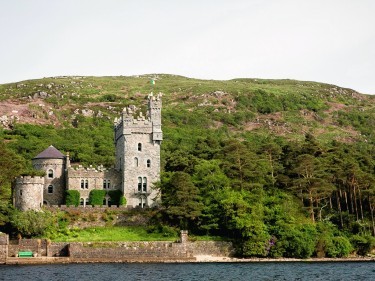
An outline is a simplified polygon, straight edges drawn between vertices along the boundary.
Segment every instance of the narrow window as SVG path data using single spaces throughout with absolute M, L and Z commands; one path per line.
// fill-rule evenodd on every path
M 20 196 L 22 196 L 22 190 L 20 190 L 19 194 L 20 192 Z
M 110 189 L 111 185 L 110 180 L 107 180 L 107 189 Z
M 107 187 L 107 180 L 104 179 L 103 182 L 103 189 L 106 189 Z
M 138 143 L 138 151 L 142 151 L 142 144 L 140 143 Z
M 84 180 L 81 180 L 81 189 L 84 189 Z
M 84 206 L 84 201 L 86 201 L 82 198 L 80 198 L 80 205 L 83 206 Z
M 141 192 L 142 190 L 142 178 L 140 177 L 138 177 L 138 192 Z
M 54 176 L 53 170 L 51 169 L 49 169 L 48 172 L 48 178 L 53 178 Z
M 138 167 L 138 159 L 136 156 L 134 159 L 134 163 L 135 167 Z
M 147 161 L 147 167 L 150 168 L 151 166 L 151 160 L 149 158 Z
M 146 192 L 147 190 L 147 179 L 145 176 L 143 179 L 143 192 Z
M 49 185 L 48 188 L 48 193 L 51 194 L 53 193 L 53 185 Z
M 88 180 L 85 180 L 85 188 L 88 189 Z

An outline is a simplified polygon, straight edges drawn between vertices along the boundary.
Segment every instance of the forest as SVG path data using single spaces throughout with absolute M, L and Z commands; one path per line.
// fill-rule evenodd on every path
M 28 103 L 28 110 L 35 120 L 23 121 L 22 116 L 0 130 L 0 226 L 3 231 L 21 231 L 23 217 L 10 205 L 11 181 L 16 175 L 36 173 L 31 168 L 30 159 L 50 144 L 65 152 L 70 152 L 72 161 L 83 165 L 100 164 L 112 166 L 114 158 L 112 122 L 124 105 L 135 104 L 140 111 L 145 109 L 147 91 L 163 91 L 163 131 L 161 180 L 156 185 L 162 195 L 162 205 L 152 212 L 151 224 L 153 231 L 173 231 L 184 229 L 197 236 L 210 235 L 233 241 L 240 257 L 345 257 L 354 253 L 361 255 L 368 255 L 375 246 L 375 223 L 374 219 L 375 197 L 375 109 L 373 96 L 362 95 L 352 90 L 320 83 L 288 80 L 237 79 L 228 81 L 197 80 L 173 75 L 148 75 L 139 77 L 68 77 L 33 80 L 12 84 L 0 85 L 0 103 L 11 102 L 17 106 Z M 30 98 L 31 93 L 40 93 L 41 89 L 47 94 L 45 98 Z M 156 79 L 156 86 L 149 86 L 149 78 Z M 89 108 L 94 112 L 89 116 L 82 113 Z M 40 108 L 33 101 L 46 105 Z

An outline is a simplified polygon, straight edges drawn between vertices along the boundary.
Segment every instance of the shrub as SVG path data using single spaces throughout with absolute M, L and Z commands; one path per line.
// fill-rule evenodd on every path
M 123 195 L 122 191 L 118 190 L 112 190 L 108 192 L 109 197 L 110 196 L 112 206 L 113 205 L 122 205 L 126 204 L 126 200 L 123 196 Z
M 104 190 L 92 190 L 89 195 L 89 204 L 93 205 L 94 206 L 102 206 L 103 204 L 104 199 L 106 194 L 106 191 Z
M 80 195 L 79 191 L 75 190 L 67 190 L 66 193 L 66 205 L 69 206 L 78 206 L 80 203 Z
M 326 246 L 326 253 L 328 257 L 345 257 L 349 255 L 352 250 L 352 246 L 348 238 L 340 236 L 336 236 L 338 237 L 333 237 L 329 244 L 327 245 Z
M 355 235 L 351 237 L 351 242 L 358 255 L 366 255 L 371 252 L 371 251 L 375 244 L 375 240 L 374 237 L 368 236 Z
M 44 234 L 54 225 L 53 222 L 54 218 L 51 212 L 45 211 L 44 212 L 28 211 L 22 212 L 15 209 L 11 215 L 10 221 L 15 230 L 23 236 L 31 237 L 36 236 L 40 236 Z

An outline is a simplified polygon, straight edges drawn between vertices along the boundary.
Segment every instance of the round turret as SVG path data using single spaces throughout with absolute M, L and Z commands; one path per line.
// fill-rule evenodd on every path
M 64 203 L 65 181 L 65 171 L 67 164 L 69 161 L 67 157 L 61 153 L 61 152 L 51 145 L 49 147 L 32 159 L 32 164 L 35 170 L 40 170 L 45 171 L 43 194 L 44 199 L 43 202 L 44 204 L 53 205 L 59 205 Z
M 43 203 L 43 196 L 44 178 L 42 177 L 22 176 L 24 177 L 18 177 L 16 178 L 13 192 L 15 207 L 21 211 L 34 210 L 40 210 Z

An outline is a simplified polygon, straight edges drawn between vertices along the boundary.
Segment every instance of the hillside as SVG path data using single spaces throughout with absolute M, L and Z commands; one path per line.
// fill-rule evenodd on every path
M 104 123 L 108 127 L 125 105 L 134 104 L 144 109 L 146 101 L 145 97 L 150 91 L 163 93 L 163 116 L 164 128 L 172 129 L 184 126 L 194 129 L 219 130 L 236 137 L 247 138 L 251 135 L 265 135 L 270 134 L 291 139 L 302 139 L 306 133 L 311 133 L 319 140 L 326 142 L 334 139 L 343 142 L 364 142 L 373 141 L 375 105 L 373 96 L 362 95 L 352 90 L 326 84 L 289 80 L 235 79 L 227 81 L 200 80 L 171 75 L 145 75 L 128 77 L 57 77 L 26 81 L 10 84 L 0 85 L 0 123 L 4 129 L 16 128 L 21 124 L 42 125 L 60 129 L 78 127 L 78 123 L 89 123 L 94 127 Z M 156 79 L 156 86 L 150 85 L 150 78 Z M 9 133 L 5 131 L 6 139 L 11 140 Z M 73 149 L 66 147 L 67 151 Z
M 114 165 L 113 120 L 121 113 L 124 106 L 132 104 L 144 112 L 149 92 L 163 92 L 162 118 L 164 138 L 162 146 L 162 167 L 161 182 L 157 184 L 161 191 L 163 204 L 157 214 L 154 229 L 161 232 L 173 227 L 188 229 L 191 233 L 215 235 L 232 239 L 238 243 L 238 254 L 244 256 L 300 257 L 319 256 L 346 256 L 354 249 L 362 253 L 368 253 L 375 242 L 371 237 L 375 232 L 375 96 L 364 95 L 352 90 L 322 83 L 288 80 L 236 79 L 225 81 L 201 80 L 172 75 L 155 74 L 129 77 L 55 77 L 0 85 L 0 137 L 3 141 L 0 147 L 0 199 L 9 200 L 11 179 L 21 173 L 32 174 L 29 160 L 51 144 L 63 152 L 69 152 L 72 162 L 88 165 Z M 0 205 L 0 226 L 9 221 L 9 212 Z M 157 82 L 154 86 L 149 82 L 152 78 Z

